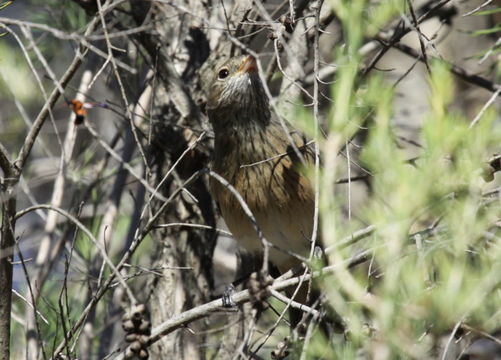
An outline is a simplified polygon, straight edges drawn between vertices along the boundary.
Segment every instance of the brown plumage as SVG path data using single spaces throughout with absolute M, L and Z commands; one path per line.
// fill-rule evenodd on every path
M 310 183 L 301 170 L 302 164 L 279 121 L 269 108 L 268 98 L 265 93 L 257 71 L 256 60 L 251 56 L 243 56 L 230 59 L 216 71 L 210 90 L 208 104 L 208 114 L 215 133 L 215 151 L 213 170 L 223 177 L 236 188 L 251 209 L 266 239 L 282 249 L 307 257 L 309 252 L 313 224 L 314 204 L 314 194 Z M 211 192 L 219 204 L 224 220 L 237 241 L 250 252 L 255 253 L 262 251 L 262 245 L 250 221 L 243 211 L 237 199 L 225 187 L 215 180 L 211 180 Z M 283 272 L 300 261 L 295 258 L 276 249 L 270 249 L 270 260 Z M 290 135 L 306 162 L 312 161 L 312 152 L 298 132 L 291 132 Z

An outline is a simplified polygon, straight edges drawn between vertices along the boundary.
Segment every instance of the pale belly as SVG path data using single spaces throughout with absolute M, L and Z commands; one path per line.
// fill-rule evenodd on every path
M 302 261 L 290 254 L 296 254 L 303 258 L 308 258 L 310 251 L 313 220 L 313 210 L 298 206 L 285 209 L 270 209 L 264 214 L 258 212 L 254 214 L 258 224 L 266 240 L 274 244 L 277 248 L 269 247 L 269 260 L 277 266 L 281 272 L 285 272 L 292 267 L 297 265 Z M 223 216 L 229 229 L 232 233 L 236 241 L 249 252 L 255 254 L 261 254 L 263 251 L 263 246 L 252 224 L 247 218 L 245 214 L 238 211 L 230 214 L 223 211 Z

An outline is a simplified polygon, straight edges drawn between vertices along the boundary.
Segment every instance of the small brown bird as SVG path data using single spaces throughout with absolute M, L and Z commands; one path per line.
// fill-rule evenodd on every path
M 314 194 L 310 181 L 301 171 L 302 162 L 297 152 L 301 153 L 305 162 L 313 162 L 312 151 L 297 131 L 292 131 L 289 138 L 278 118 L 270 110 L 269 102 L 258 73 L 256 59 L 251 56 L 233 57 L 217 69 L 210 89 L 207 107 L 209 119 L 212 124 L 215 134 L 213 170 L 227 180 L 239 193 L 246 202 L 254 215 L 266 239 L 277 247 L 307 258 L 310 249 L 314 215 Z M 252 224 L 234 195 L 216 180 L 211 180 L 211 192 L 219 204 L 224 220 L 237 241 L 251 253 L 258 254 L 262 251 L 262 245 Z M 298 259 L 280 250 L 270 248 L 269 259 L 282 273 L 301 262 Z M 290 141 L 290 137 L 295 142 L 296 151 Z

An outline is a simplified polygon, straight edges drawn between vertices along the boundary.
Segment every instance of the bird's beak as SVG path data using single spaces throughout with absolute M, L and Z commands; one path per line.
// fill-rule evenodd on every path
M 248 73 L 257 72 L 257 63 L 255 58 L 251 55 L 249 55 L 244 59 L 240 65 L 238 72 Z

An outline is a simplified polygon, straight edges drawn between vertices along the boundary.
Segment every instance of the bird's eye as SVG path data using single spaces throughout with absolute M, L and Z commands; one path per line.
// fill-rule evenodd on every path
M 229 74 L 229 73 L 228 69 L 224 68 L 220 70 L 218 74 L 218 79 L 220 79 L 221 80 L 226 78 Z

